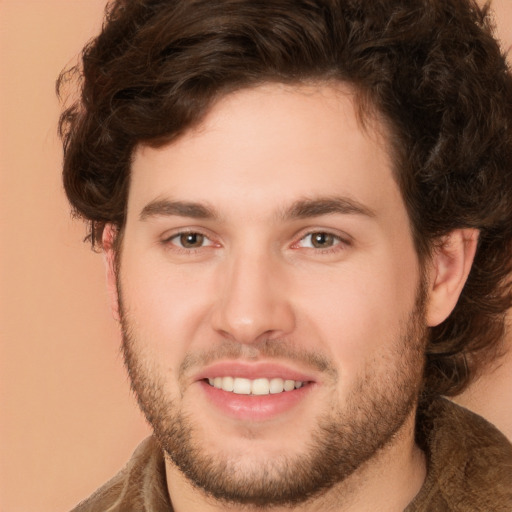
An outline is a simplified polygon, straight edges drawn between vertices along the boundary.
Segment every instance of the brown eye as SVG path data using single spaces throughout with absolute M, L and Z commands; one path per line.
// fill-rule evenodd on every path
M 179 235 L 179 244 L 184 248 L 190 249 L 202 247 L 205 241 L 205 236 L 199 233 L 183 233 Z
M 333 249 L 340 248 L 346 243 L 338 236 L 334 234 L 327 232 L 319 231 L 317 232 L 311 232 L 302 238 L 297 245 L 297 247 L 307 248 L 312 249 Z
M 337 239 L 335 236 L 329 233 L 320 232 L 310 234 L 311 239 L 311 243 L 312 247 L 321 249 L 326 248 L 332 247 L 335 243 Z

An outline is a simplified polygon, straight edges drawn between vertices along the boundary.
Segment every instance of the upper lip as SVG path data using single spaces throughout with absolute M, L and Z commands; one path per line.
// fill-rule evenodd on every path
M 233 361 L 219 361 L 203 368 L 194 376 L 194 380 L 198 381 L 210 378 L 230 376 L 250 379 L 265 378 L 269 379 L 276 378 L 281 378 L 285 380 L 292 380 L 304 382 L 314 382 L 318 380 L 311 374 L 300 370 L 292 366 L 273 362 L 255 362 Z

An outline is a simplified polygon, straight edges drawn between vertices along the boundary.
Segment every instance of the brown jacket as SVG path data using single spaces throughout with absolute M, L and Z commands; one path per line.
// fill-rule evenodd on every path
M 433 401 L 430 406 L 418 413 L 417 439 L 427 455 L 428 464 L 427 477 L 421 491 L 403 512 L 512 512 L 512 446 L 502 434 L 484 419 L 447 400 L 439 398 Z M 155 440 L 151 436 L 141 443 L 124 469 L 89 498 L 76 507 L 72 512 L 173 512 L 167 490 L 163 455 Z

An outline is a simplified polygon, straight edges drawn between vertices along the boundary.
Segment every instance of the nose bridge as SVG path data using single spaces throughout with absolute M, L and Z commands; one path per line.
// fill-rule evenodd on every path
M 278 337 L 288 333 L 294 328 L 294 318 L 292 308 L 286 296 L 286 277 L 282 261 L 270 251 L 261 247 L 247 246 L 231 252 L 224 264 L 224 271 L 220 277 L 221 281 L 219 288 L 220 292 L 216 305 L 214 316 L 215 329 L 241 343 L 252 343 L 266 337 Z

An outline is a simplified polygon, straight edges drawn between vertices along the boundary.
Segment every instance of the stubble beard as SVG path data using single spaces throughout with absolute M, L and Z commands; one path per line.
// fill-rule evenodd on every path
M 264 460 L 250 466 L 243 463 L 244 453 L 233 459 L 222 453 L 212 454 L 198 432 L 194 419 L 164 393 L 165 381 L 162 375 L 157 375 L 141 362 L 137 352 L 137 342 L 132 323 L 120 300 L 124 360 L 135 396 L 160 445 L 172 462 L 190 481 L 208 497 L 227 504 L 267 508 L 298 505 L 322 494 L 342 482 L 392 443 L 397 434 L 414 412 L 422 383 L 426 334 L 423 293 L 419 290 L 415 308 L 404 325 L 392 354 L 385 360 L 374 362 L 379 365 L 387 364 L 385 382 L 380 374 L 373 371 L 375 367 L 370 364 L 345 403 L 326 403 L 326 410 L 319 418 L 303 453 L 281 456 L 276 460 Z M 278 354 L 280 349 L 276 346 L 271 350 Z

